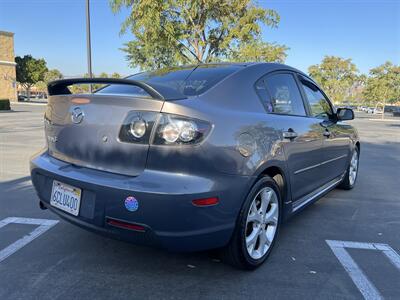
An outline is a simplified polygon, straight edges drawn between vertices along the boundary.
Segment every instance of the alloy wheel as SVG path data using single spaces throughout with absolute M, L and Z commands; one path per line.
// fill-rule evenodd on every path
M 349 176 L 349 181 L 350 185 L 353 185 L 355 182 L 357 177 L 358 167 L 358 153 L 356 149 L 353 153 L 352 158 L 350 163 Z
M 278 197 L 273 188 L 265 187 L 259 191 L 252 201 L 248 214 L 246 224 L 246 232 L 245 239 L 247 251 L 251 258 L 256 259 L 262 258 L 268 251 L 274 239 L 277 229 L 279 217 L 279 206 Z

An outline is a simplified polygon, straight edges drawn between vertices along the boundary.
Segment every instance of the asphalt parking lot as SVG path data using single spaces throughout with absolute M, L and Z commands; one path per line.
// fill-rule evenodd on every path
M 266 264 L 253 272 L 240 271 L 225 265 L 209 253 L 176 254 L 156 249 L 140 247 L 126 243 L 109 239 L 87 232 L 61 220 L 50 212 L 39 210 L 38 199 L 31 185 L 28 168 L 29 157 L 44 146 L 44 135 L 42 129 L 44 105 L 13 105 L 14 112 L 0 113 L 0 299 L 85 299 L 92 297 L 99 299 L 254 299 L 296 299 L 300 298 L 315 299 L 373 299 L 377 298 L 400 299 L 400 118 L 382 121 L 370 120 L 371 116 L 360 112 L 352 123 L 359 131 L 361 138 L 361 154 L 359 176 L 357 186 L 351 191 L 335 190 L 293 218 L 283 225 L 277 245 Z

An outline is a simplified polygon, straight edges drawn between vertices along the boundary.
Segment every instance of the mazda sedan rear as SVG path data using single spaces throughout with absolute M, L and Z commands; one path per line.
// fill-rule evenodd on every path
M 225 260 L 240 268 L 252 269 L 262 264 L 268 256 L 276 239 L 281 222 L 337 186 L 350 190 L 354 185 L 357 177 L 360 146 L 356 130 L 344 121 L 355 117 L 350 109 L 336 109 L 315 82 L 302 72 L 284 65 L 264 63 L 241 64 L 209 64 L 171 68 L 137 74 L 125 79 L 91 79 L 85 78 L 58 80 L 49 84 L 49 101 L 45 115 L 46 148 L 31 159 L 31 174 L 42 208 L 48 208 L 68 221 L 84 228 L 142 245 L 158 246 L 175 251 L 195 251 L 219 248 Z M 95 84 L 106 84 L 92 94 L 72 94 L 69 86 L 77 84 Z

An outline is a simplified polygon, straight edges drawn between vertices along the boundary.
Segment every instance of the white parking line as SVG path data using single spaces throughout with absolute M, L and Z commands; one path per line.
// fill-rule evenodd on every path
M 1 262 L 14 253 L 23 247 L 58 223 L 59 221 L 55 220 L 41 219 L 26 218 L 14 217 L 10 217 L 0 221 L 0 228 L 12 223 L 17 224 L 36 225 L 40 225 L 27 235 L 16 241 L 0 251 L 0 262 Z
M 326 240 L 331 249 L 334 254 L 338 259 L 366 300 L 367 299 L 383 299 L 383 297 L 357 264 L 349 254 L 345 248 L 358 249 L 371 250 L 375 250 L 383 252 L 393 265 L 400 271 L 400 257 L 390 246 L 386 244 L 374 243 L 365 243 L 348 241 Z

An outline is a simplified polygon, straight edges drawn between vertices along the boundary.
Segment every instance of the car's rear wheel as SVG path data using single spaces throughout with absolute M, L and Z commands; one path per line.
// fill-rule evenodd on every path
M 254 186 L 248 195 L 240 213 L 234 233 L 228 246 L 223 251 L 223 256 L 226 261 L 236 267 L 243 269 L 255 269 L 263 263 L 269 255 L 274 245 L 278 233 L 281 217 L 281 198 L 278 185 L 271 177 L 262 177 Z
M 358 176 L 359 158 L 359 152 L 358 147 L 355 147 L 353 153 L 352 152 L 352 157 L 345 175 L 342 182 L 339 187 L 343 189 L 348 189 L 346 190 L 352 189 L 355 185 Z

